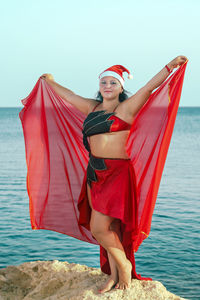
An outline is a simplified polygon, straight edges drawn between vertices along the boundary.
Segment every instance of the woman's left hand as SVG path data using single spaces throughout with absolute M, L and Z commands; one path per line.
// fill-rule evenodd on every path
M 177 57 L 173 59 L 170 63 L 167 64 L 168 66 L 171 70 L 178 67 L 179 66 L 183 64 L 188 60 L 186 56 L 177 56 Z

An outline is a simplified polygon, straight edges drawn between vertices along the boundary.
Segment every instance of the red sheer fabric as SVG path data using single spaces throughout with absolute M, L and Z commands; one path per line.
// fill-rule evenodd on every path
M 50 86 L 43 80 L 39 79 L 29 96 L 22 101 L 24 107 L 19 114 L 23 129 L 25 144 L 27 171 L 27 190 L 30 202 L 30 214 L 32 229 L 44 229 L 56 231 L 91 243 L 98 244 L 92 236 L 89 230 L 78 224 L 79 211 L 77 206 L 88 161 L 88 153 L 82 143 L 82 125 L 86 116 L 56 94 Z M 185 70 L 187 63 L 180 67 L 150 96 L 148 100 L 138 113 L 133 123 L 127 140 L 126 149 L 131 161 L 136 176 L 134 183 L 138 209 L 137 214 L 137 231 L 134 235 L 133 241 L 127 252 L 134 262 L 134 253 L 145 238 L 149 235 L 152 217 L 161 178 L 171 138 L 179 105 Z M 101 255 L 101 262 L 102 270 L 107 272 L 104 268 L 107 262 L 105 255 Z
M 136 252 L 144 239 L 147 238 L 150 232 L 151 222 L 162 174 L 167 155 L 179 105 L 186 66 L 187 62 L 177 69 L 149 98 L 137 115 L 133 124 L 128 138 L 126 147 L 128 155 L 131 159 L 136 175 L 136 185 L 138 209 L 138 233 L 134 245 L 134 251 Z

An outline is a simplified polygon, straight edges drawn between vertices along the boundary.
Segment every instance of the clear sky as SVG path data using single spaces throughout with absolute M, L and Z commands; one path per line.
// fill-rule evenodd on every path
M 158 0 L 123 0 L 41 0 L 3 0 L 0 5 L 0 23 L 1 45 L 0 49 L 1 67 L 0 79 L 1 87 L 0 107 L 23 107 L 21 100 L 29 94 L 42 73 L 51 73 L 57 82 L 64 86 L 85 97 L 94 97 L 98 89 L 98 75 L 105 69 L 115 64 L 121 64 L 128 68 L 134 76 L 134 80 L 128 80 L 125 73 L 125 89 L 135 93 L 140 88 L 167 64 L 171 60 L 178 55 L 186 55 L 189 60 L 185 76 L 180 106 L 200 106 L 199 88 L 200 84 L 199 68 L 200 64 L 200 0 L 168 0 L 164 1 Z

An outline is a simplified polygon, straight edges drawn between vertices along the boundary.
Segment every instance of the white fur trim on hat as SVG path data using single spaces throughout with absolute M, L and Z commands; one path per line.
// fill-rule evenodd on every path
M 106 71 L 102 73 L 101 73 L 99 77 L 99 79 L 100 79 L 106 76 L 110 76 L 114 77 L 119 80 L 123 87 L 124 85 L 124 81 L 122 77 L 118 74 L 116 72 L 110 71 Z

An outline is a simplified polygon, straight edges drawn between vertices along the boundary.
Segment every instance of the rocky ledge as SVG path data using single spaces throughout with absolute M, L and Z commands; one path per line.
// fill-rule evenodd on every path
M 158 281 L 146 281 L 132 280 L 131 288 L 127 290 L 116 290 L 114 289 L 104 294 L 98 294 L 98 287 L 107 279 L 107 275 L 101 273 L 100 269 L 92 268 L 83 265 L 75 264 L 70 264 L 66 262 L 54 261 L 37 261 L 33 262 L 28 262 L 18 266 L 10 266 L 0 270 L 0 300 L 66 300 L 81 300 L 104 299 L 111 299 L 118 300 L 118 299 L 137 300 L 185 300 L 167 291 L 165 287 Z

